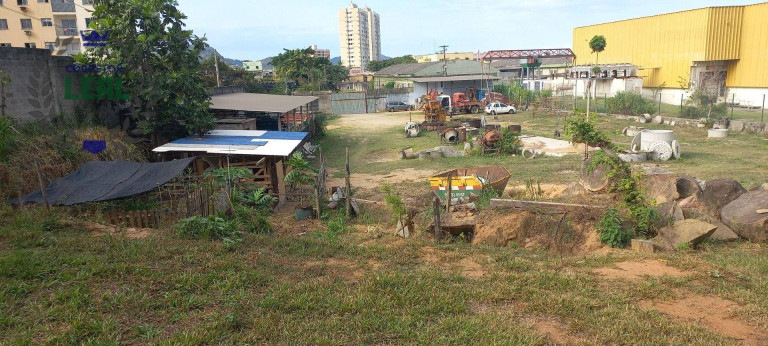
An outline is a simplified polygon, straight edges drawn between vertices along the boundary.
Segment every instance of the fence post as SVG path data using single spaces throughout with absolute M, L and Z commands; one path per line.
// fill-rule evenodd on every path
M 733 120 L 734 106 L 735 98 L 735 94 L 732 94 L 731 112 L 731 114 L 730 119 Z
M 763 98 L 763 100 L 761 110 L 761 123 L 765 122 L 764 121 L 765 105 L 766 96 L 764 93 Z
M 683 106 L 683 100 L 684 94 L 681 94 L 680 111 L 679 117 L 682 118 Z
M 661 92 L 659 92 L 659 97 L 658 110 L 658 114 L 660 117 L 661 113 L 661 101 L 662 97 Z

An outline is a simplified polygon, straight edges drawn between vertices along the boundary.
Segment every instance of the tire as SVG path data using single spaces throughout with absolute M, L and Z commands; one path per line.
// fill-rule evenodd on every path
M 394 112 L 394 108 L 389 108 L 389 112 Z
M 496 116 L 496 112 L 497 111 L 493 110 L 491 111 L 491 115 Z
M 511 114 L 515 114 L 517 112 L 513 109 L 509 109 L 511 110 L 507 113 Z
M 475 105 L 470 108 L 470 113 L 475 114 L 477 114 L 479 110 L 479 107 Z

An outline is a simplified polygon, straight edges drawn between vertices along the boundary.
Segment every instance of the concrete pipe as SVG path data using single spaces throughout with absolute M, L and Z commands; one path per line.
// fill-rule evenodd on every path
M 724 138 L 728 136 L 728 129 L 709 129 L 708 132 L 708 137 L 711 138 Z
M 426 151 L 423 151 L 418 153 L 418 157 L 421 161 L 422 160 L 430 158 L 430 153 Z
M 443 158 L 443 154 L 442 151 L 438 150 L 433 150 L 435 151 L 431 151 L 429 155 L 430 155 L 430 158 L 435 159 L 439 159 Z
M 403 151 L 404 158 L 408 159 L 412 159 L 415 157 L 415 153 L 413 149 L 412 148 L 408 148 Z
M 647 154 L 649 154 L 645 151 L 620 151 L 617 155 L 622 161 L 627 162 L 645 162 L 647 159 Z
M 626 128 L 626 133 L 625 131 L 626 136 L 633 137 L 644 130 L 644 127 L 636 127 L 632 126 Z
M 640 139 L 640 150 L 650 150 L 650 146 L 658 142 L 664 142 L 670 145 L 670 148 L 674 137 L 674 132 L 671 130 L 646 130 L 641 132 Z
M 443 134 L 443 139 L 448 142 L 456 142 L 458 139 L 458 133 L 459 132 L 454 129 L 447 129 Z

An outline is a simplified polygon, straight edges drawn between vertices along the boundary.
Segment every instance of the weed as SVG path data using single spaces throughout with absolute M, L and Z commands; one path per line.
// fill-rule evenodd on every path
M 407 214 L 407 209 L 405 204 L 400 196 L 392 189 L 391 185 L 387 184 L 383 184 L 380 188 L 385 194 L 385 200 L 391 214 L 391 218 L 394 223 L 402 222 L 403 218 Z
M 603 243 L 612 247 L 622 248 L 628 245 L 633 235 L 632 232 L 624 229 L 622 222 L 619 216 L 619 210 L 615 208 L 608 208 L 597 224 L 597 230 L 600 236 L 600 241 Z
M 200 217 L 202 216 L 194 216 L 180 220 L 173 226 L 177 234 L 187 238 L 194 239 L 223 240 L 225 247 L 229 250 L 236 248 L 242 241 L 242 233 L 238 230 L 234 221 L 227 220 L 218 216 Z
M 686 251 L 692 249 L 692 245 L 688 242 L 684 242 L 684 243 L 679 244 L 676 249 L 676 251 L 681 252 Z

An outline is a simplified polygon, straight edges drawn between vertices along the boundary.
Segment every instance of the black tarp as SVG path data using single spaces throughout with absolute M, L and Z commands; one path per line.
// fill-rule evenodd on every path
M 188 158 L 165 162 L 151 163 L 144 163 L 125 161 L 92 161 L 87 163 L 75 172 L 71 174 L 58 179 L 46 187 L 46 192 L 49 205 L 70 205 L 89 202 L 110 200 L 139 194 L 150 191 L 167 182 L 181 173 L 194 158 Z M 38 190 L 24 197 L 22 201 L 43 204 L 42 192 Z M 11 203 L 18 203 L 18 200 L 11 200 Z

